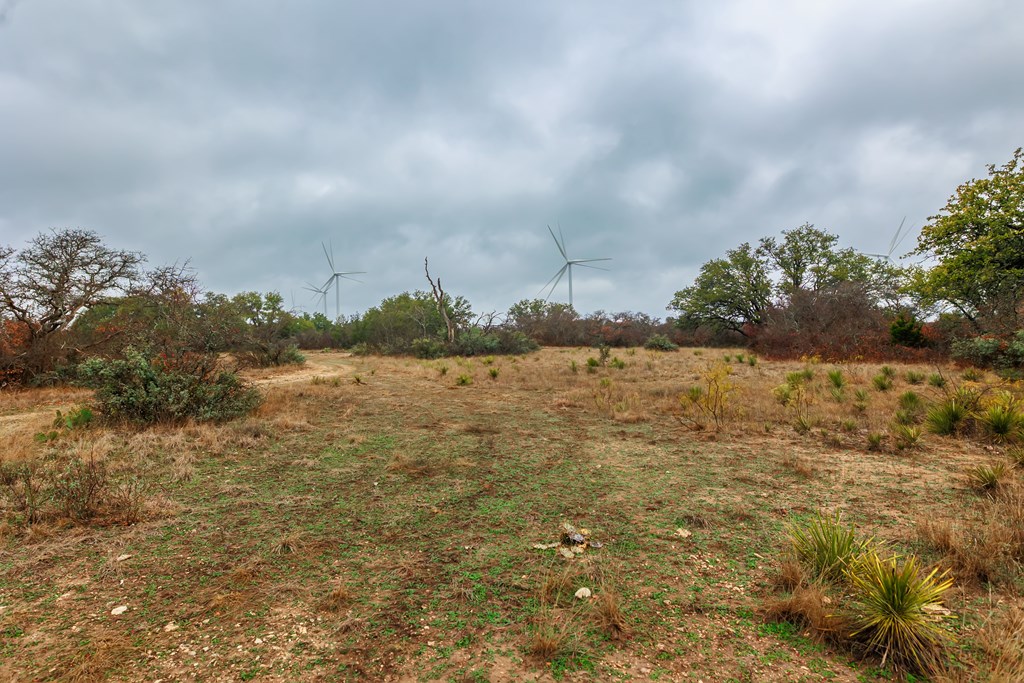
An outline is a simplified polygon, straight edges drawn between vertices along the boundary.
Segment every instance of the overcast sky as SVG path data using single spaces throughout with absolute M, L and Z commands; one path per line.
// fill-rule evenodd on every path
M 308 310 L 314 308 L 303 282 L 322 283 L 330 274 L 319 242 L 331 240 L 339 269 L 369 271 L 341 289 L 343 313 L 365 310 L 386 296 L 427 286 L 421 266 L 425 255 L 449 291 L 468 297 L 476 310 L 500 310 L 537 292 L 563 263 L 545 225 L 562 225 L 571 258 L 612 257 L 609 272 L 577 269 L 574 284 L 577 310 L 638 310 L 662 317 L 674 291 L 691 284 L 702 263 L 731 247 L 808 222 L 839 234 L 844 246 L 883 252 L 903 216 L 915 228 L 940 209 L 959 184 L 1007 161 L 1024 140 L 1024 3 L 1014 0 L 643 2 L 443 2 L 238 1 L 0 0 L 0 242 L 18 246 L 48 227 L 78 226 L 98 231 L 113 246 L 144 251 L 153 265 L 190 259 L 208 290 L 277 290 Z M 568 299 L 564 279 L 552 299 Z

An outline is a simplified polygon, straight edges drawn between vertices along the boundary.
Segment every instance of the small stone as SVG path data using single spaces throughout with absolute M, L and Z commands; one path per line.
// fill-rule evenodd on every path
M 178 629 L 178 625 L 173 621 L 166 624 L 163 629 L 164 632 L 169 632 L 174 631 Z
M 257 645 L 263 644 L 263 639 L 257 637 L 256 639 L 255 637 L 254 643 Z
M 675 535 L 684 538 L 688 538 L 693 534 L 688 529 L 679 528 L 675 530 Z
M 117 562 L 121 562 L 126 560 L 132 557 L 132 555 L 130 554 L 121 554 L 123 555 L 119 555 L 116 559 Z
M 128 609 L 127 605 L 118 606 L 111 610 L 111 615 L 118 616 L 124 614 Z
M 578 599 L 587 599 L 592 597 L 592 590 L 586 587 L 582 587 L 575 592 L 575 597 Z

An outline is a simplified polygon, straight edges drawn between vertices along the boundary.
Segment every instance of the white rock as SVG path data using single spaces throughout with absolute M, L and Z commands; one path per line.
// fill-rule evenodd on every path
M 121 562 L 126 560 L 132 557 L 132 555 L 130 554 L 121 554 L 123 555 L 119 555 L 116 559 L 117 562 Z
M 582 587 L 576 591 L 575 596 L 578 599 L 586 599 L 592 597 L 592 590 L 586 587 Z
M 110 615 L 118 616 L 125 613 L 128 609 L 127 605 L 118 606 L 111 610 Z
M 165 632 L 169 632 L 174 631 L 178 629 L 178 625 L 173 621 L 166 624 L 163 629 Z

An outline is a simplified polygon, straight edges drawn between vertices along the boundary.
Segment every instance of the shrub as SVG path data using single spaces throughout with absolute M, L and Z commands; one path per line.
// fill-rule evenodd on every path
M 466 374 L 460 374 L 455 381 L 458 386 L 467 386 L 472 384 L 472 377 Z
M 986 336 L 955 340 L 951 346 L 951 355 L 955 358 L 983 367 L 990 367 L 997 364 L 1002 357 L 1003 343 L 999 338 Z
M 87 461 L 76 458 L 67 463 L 65 467 L 54 472 L 51 478 L 51 489 L 53 498 L 65 517 L 79 521 L 88 520 L 96 514 L 108 483 L 107 470 L 103 462 L 91 458 Z
M 626 363 L 617 357 L 613 357 L 609 362 L 610 367 L 621 370 L 626 367 Z
M 188 368 L 166 363 L 151 362 L 133 349 L 127 349 L 124 360 L 89 359 L 79 366 L 79 377 L 86 385 L 95 389 L 100 410 L 107 418 L 145 424 L 164 422 L 201 421 L 224 421 L 249 413 L 261 402 L 259 392 L 244 383 L 234 372 L 212 370 L 208 365 L 199 365 Z
M 646 349 L 660 351 L 675 351 L 679 349 L 678 345 L 672 342 L 667 336 L 660 334 L 655 334 L 648 338 L 644 345 Z
M 923 327 L 922 323 L 909 316 L 901 315 L 892 322 L 890 326 L 890 337 L 892 342 L 897 345 L 918 348 L 926 345 L 926 339 L 922 331 Z
M 842 525 L 840 512 L 828 518 L 819 512 L 816 516 L 804 525 L 793 524 L 788 528 L 790 545 L 797 558 L 808 570 L 813 580 L 837 580 L 843 578 L 847 566 L 871 546 L 872 540 L 862 541 L 857 539 L 855 527 Z
M 499 368 L 495 367 L 491 367 L 490 369 L 489 367 L 489 376 L 490 376 L 492 380 L 496 380 L 498 378 L 499 374 Z
M 969 415 L 969 411 L 965 405 L 954 397 L 933 406 L 927 413 L 925 421 L 927 428 L 933 433 L 941 435 L 951 435 L 960 431 L 966 419 Z
M 253 343 L 248 347 L 235 353 L 238 363 L 243 367 L 267 367 L 287 365 L 300 365 L 305 363 L 306 358 L 299 350 L 297 345 L 288 340 L 276 340 L 265 343 Z
M 435 359 L 446 355 L 446 349 L 444 343 L 438 339 L 426 337 L 420 337 L 412 341 L 411 346 L 411 350 L 414 356 L 425 359 Z
M 922 577 L 917 558 L 910 556 L 901 563 L 895 556 L 883 561 L 875 551 L 865 553 L 847 569 L 846 575 L 854 589 L 854 638 L 863 639 L 868 649 L 882 656 L 883 665 L 887 662 L 919 672 L 926 671 L 948 639 L 948 635 L 938 624 L 935 614 L 941 614 L 941 600 L 945 591 L 951 587 L 952 581 L 945 572 L 940 574 L 937 569 Z

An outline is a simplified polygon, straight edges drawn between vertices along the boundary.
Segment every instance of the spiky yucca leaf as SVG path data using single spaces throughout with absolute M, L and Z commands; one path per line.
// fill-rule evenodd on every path
M 807 567 L 813 579 L 836 580 L 842 579 L 846 568 L 853 560 L 868 549 L 874 543 L 870 540 L 858 540 L 854 526 L 843 525 L 839 511 L 833 516 L 826 516 L 820 513 L 805 524 L 793 524 L 789 526 L 790 545 L 800 562 Z
M 917 558 L 910 556 L 901 563 L 895 556 L 883 560 L 876 552 L 866 552 L 847 568 L 847 577 L 854 590 L 855 629 L 852 636 L 863 640 L 869 649 L 882 655 L 882 661 L 919 671 L 927 670 L 929 664 L 952 636 L 940 626 L 941 620 L 950 614 L 941 605 L 943 593 L 951 587 L 953 582 L 947 571 L 940 573 L 936 569 L 922 577 Z

